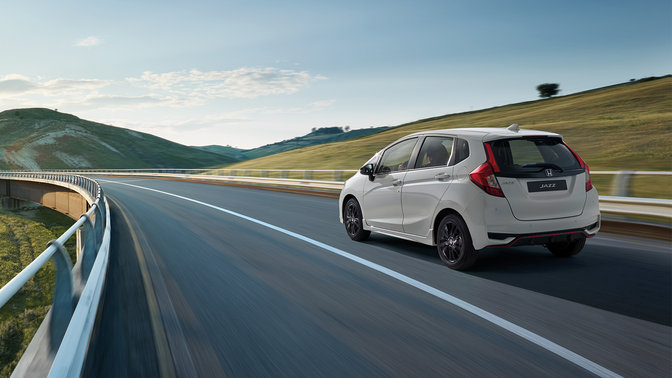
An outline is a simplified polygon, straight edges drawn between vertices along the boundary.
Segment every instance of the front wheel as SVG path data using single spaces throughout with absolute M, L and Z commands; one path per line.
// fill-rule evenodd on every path
M 459 270 L 463 270 L 472 266 L 477 261 L 477 253 L 473 246 L 471 238 L 467 228 L 461 218 L 453 214 L 445 216 L 441 221 L 437 233 L 437 247 L 439 256 L 445 265 L 452 269 Z
M 343 212 L 343 219 L 347 234 L 352 240 L 359 241 L 365 241 L 369 236 L 371 231 L 363 230 L 363 220 L 361 208 L 359 204 L 355 198 L 350 198 L 346 203 Z
M 581 251 L 585 244 L 586 240 L 585 238 L 582 238 L 571 241 L 552 243 L 546 244 L 546 248 L 554 255 L 560 257 L 569 257 L 577 254 Z

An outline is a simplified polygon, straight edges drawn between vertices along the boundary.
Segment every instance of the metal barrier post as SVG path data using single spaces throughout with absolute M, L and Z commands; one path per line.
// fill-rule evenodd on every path
M 94 211 L 96 215 L 95 216 L 95 221 L 94 225 L 96 236 L 96 244 L 95 248 L 96 252 L 100 247 L 101 242 L 102 243 L 103 226 L 104 220 L 103 222 L 104 216 L 103 211 L 101 208 L 99 201 Z
M 631 188 L 631 178 L 634 171 L 620 171 L 615 174 L 613 179 L 612 186 L 613 195 L 618 196 L 625 197 L 630 196 Z
M 56 240 L 52 240 L 46 246 L 54 245 L 58 250 L 53 256 L 56 267 L 56 278 L 53 303 L 51 310 L 50 327 L 49 329 L 50 335 L 49 339 L 51 351 L 57 351 L 68 326 L 74 310 L 74 288 L 72 268 L 72 263 L 63 245 Z
M 84 214 L 81 216 L 86 218 L 86 222 L 84 223 L 85 231 L 85 243 L 81 255 L 81 272 L 82 280 L 87 280 L 94 262 L 97 248 L 97 234 L 90 216 Z

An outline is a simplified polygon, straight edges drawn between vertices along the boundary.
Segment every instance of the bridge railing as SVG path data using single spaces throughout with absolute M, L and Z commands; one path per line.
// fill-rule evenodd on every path
M 83 367 L 85 356 L 101 296 L 107 270 L 110 238 L 110 228 L 109 207 L 101 187 L 95 180 L 77 175 L 57 173 L 21 172 L 0 172 L 0 179 L 37 182 L 69 188 L 81 194 L 91 206 L 66 232 L 57 239 L 50 241 L 46 249 L 32 262 L 0 289 L 0 307 L 4 306 L 49 260 L 54 259 L 56 267 L 56 278 L 53 301 L 51 308 L 13 373 L 14 376 L 67 376 L 79 376 Z M 81 227 L 84 227 L 85 239 L 83 246 L 78 252 L 78 259 L 74 268 L 64 245 Z

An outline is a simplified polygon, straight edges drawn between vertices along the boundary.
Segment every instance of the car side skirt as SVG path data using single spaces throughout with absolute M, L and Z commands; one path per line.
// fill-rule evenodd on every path
M 431 238 L 432 232 L 429 233 L 430 237 L 426 237 L 395 231 L 380 228 L 373 226 L 368 225 L 364 222 L 365 226 L 363 228 L 370 231 L 406 240 L 417 242 L 428 245 L 435 245 L 432 236 Z

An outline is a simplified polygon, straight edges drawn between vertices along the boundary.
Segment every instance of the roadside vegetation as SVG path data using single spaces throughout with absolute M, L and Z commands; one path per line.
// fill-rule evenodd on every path
M 0 209 L 0 286 L 3 286 L 45 250 L 46 245 L 49 241 L 57 238 L 74 223 L 72 219 L 58 212 L 42 207 L 31 206 L 16 210 Z M 0 377 L 9 377 L 51 306 L 55 281 L 55 265 L 49 261 L 0 311 Z M 75 262 L 75 238 L 72 238 L 66 245 L 73 263 Z
M 536 129 L 561 133 L 572 148 L 579 153 L 593 171 L 600 170 L 672 170 L 672 75 L 661 78 L 642 80 L 570 95 L 426 119 L 398 126 L 376 134 L 354 140 L 308 147 L 225 166 L 229 169 L 259 168 L 268 169 L 357 169 L 377 151 L 401 137 L 417 131 L 468 127 L 505 127 L 513 123 L 519 123 L 521 128 Z M 636 177 L 633 183 L 634 196 L 671 198 L 672 178 L 668 177 Z M 610 178 L 595 175 L 597 189 L 606 194 L 611 194 Z

